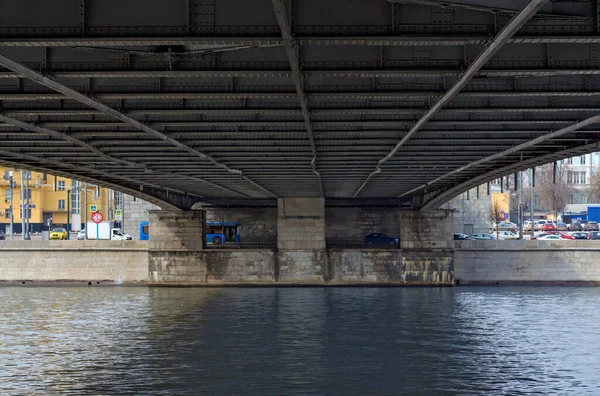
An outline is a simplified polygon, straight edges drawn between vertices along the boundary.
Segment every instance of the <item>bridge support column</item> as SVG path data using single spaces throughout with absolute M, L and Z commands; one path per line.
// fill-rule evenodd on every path
M 451 211 L 440 210 L 428 212 L 400 212 L 399 228 L 400 245 L 406 280 L 415 282 L 448 284 L 453 282 L 454 276 L 454 242 L 453 233 L 454 225 Z
M 206 217 L 204 211 L 196 210 L 177 213 L 158 210 L 149 211 L 150 234 L 148 247 L 149 251 L 149 264 L 150 278 L 153 283 L 196 284 L 206 282 L 206 266 L 201 264 L 200 254 L 204 247 Z
M 278 219 L 277 224 L 278 234 L 277 273 L 279 282 L 284 283 L 313 284 L 328 281 L 327 258 L 325 240 L 325 216 L 324 199 L 318 198 L 291 197 L 278 199 Z

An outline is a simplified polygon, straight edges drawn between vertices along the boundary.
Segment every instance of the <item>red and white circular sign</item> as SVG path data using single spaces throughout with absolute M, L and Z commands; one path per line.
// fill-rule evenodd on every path
M 98 212 L 95 212 L 91 214 L 91 218 L 94 223 L 99 223 L 103 221 L 103 217 L 102 213 Z

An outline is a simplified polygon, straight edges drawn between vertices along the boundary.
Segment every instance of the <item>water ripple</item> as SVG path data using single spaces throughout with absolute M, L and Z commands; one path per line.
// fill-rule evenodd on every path
M 388 394 L 459 395 L 474 394 L 497 395 L 600 395 L 600 322 L 599 317 L 600 289 L 555 287 L 492 287 L 400 289 L 394 288 L 285 288 L 201 289 L 68 287 L 0 288 L 0 394 L 17 395 L 79 394 L 135 394 L 176 395 L 206 393 L 257 395 L 343 395 Z

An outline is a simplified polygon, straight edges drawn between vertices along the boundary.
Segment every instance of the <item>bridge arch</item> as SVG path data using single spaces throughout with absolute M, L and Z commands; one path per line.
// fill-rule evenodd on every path
M 424 202 L 420 209 L 422 211 L 434 210 L 440 207 L 447 202 L 459 195 L 471 189 L 496 179 L 535 167 L 572 157 L 580 155 L 588 154 L 600 151 L 600 142 L 594 143 L 568 149 L 518 162 L 485 173 L 443 191 L 434 193 L 428 196 L 425 194 Z

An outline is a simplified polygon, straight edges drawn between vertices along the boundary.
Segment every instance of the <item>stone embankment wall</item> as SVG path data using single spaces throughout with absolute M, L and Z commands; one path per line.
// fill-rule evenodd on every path
M 308 254 L 304 251 L 249 250 L 222 249 L 190 251 L 181 246 L 160 250 L 154 249 L 145 241 L 0 241 L 0 282 L 86 282 L 91 281 L 172 285 L 317 285 L 342 284 L 452 284 L 452 257 L 438 252 L 402 252 L 398 250 L 321 250 Z
M 93 281 L 105 281 L 129 283 L 146 283 L 148 279 L 148 252 L 146 243 L 137 241 L 97 241 L 93 240 L 83 241 L 71 240 L 69 241 L 0 241 L 0 282 L 45 281 L 80 281 L 84 282 Z
M 461 284 L 532 283 L 562 283 L 575 282 L 600 283 L 600 241 L 583 241 L 566 240 L 564 241 L 457 241 L 454 257 L 455 278 Z

